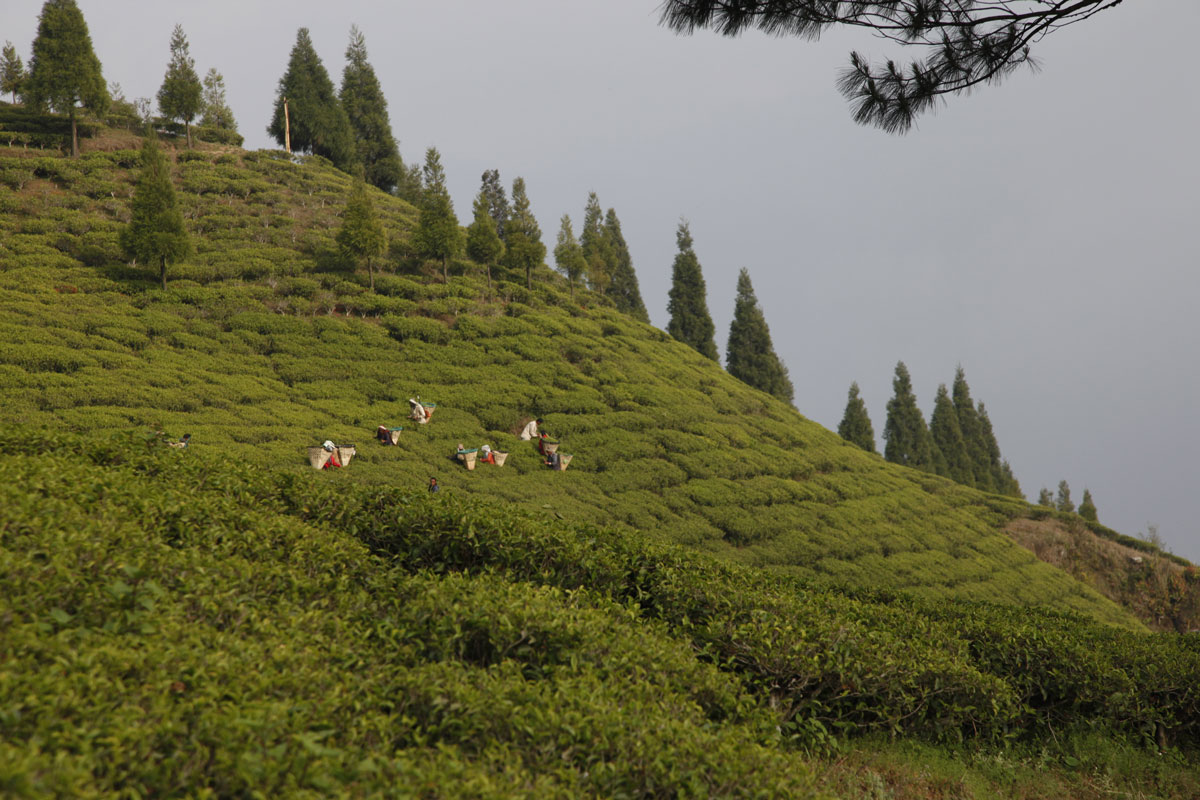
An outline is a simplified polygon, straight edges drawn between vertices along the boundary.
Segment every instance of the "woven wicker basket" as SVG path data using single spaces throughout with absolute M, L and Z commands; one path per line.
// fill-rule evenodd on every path
M 403 428 L 399 427 L 400 428 L 393 428 L 389 429 L 389 437 L 392 445 L 398 445 L 398 441 Z
M 496 466 L 503 466 L 508 456 L 508 452 L 493 451 Z
M 308 448 L 308 456 L 312 467 L 318 470 L 322 469 L 332 455 L 332 453 L 319 446 Z
M 348 466 L 349 462 L 356 454 L 356 447 L 353 445 L 343 445 L 337 447 L 339 461 L 342 467 Z
M 556 452 L 560 443 L 556 441 L 544 440 L 543 443 L 543 450 L 546 455 L 550 455 Z
M 566 470 L 573 456 L 572 454 L 561 454 L 559 457 L 559 470 L 564 471 Z
M 477 455 L 478 449 L 470 449 L 468 450 L 458 451 L 456 455 L 458 459 L 463 462 L 468 470 L 474 470 L 476 465 Z

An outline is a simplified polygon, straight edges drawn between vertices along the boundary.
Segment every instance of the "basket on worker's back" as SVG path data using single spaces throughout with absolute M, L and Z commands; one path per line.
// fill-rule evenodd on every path
M 456 453 L 458 460 L 463 461 L 468 470 L 474 470 L 476 463 L 478 449 L 461 450 Z
M 428 403 L 422 402 L 421 404 L 424 409 L 427 421 L 432 415 L 438 406 L 434 403 Z
M 308 447 L 308 455 L 310 463 L 313 468 L 318 470 L 322 469 L 332 456 L 332 452 L 327 450 L 321 446 Z
M 397 428 L 389 428 L 388 431 L 389 438 L 392 445 L 398 445 L 400 434 L 403 430 L 402 426 Z
M 494 458 L 494 464 L 497 466 L 503 466 L 508 456 L 507 452 L 496 451 L 494 450 L 492 451 Z
M 344 467 L 348 465 L 350 461 L 356 454 L 356 448 L 354 444 L 337 446 L 337 451 L 339 463 Z
M 550 455 L 556 452 L 559 446 L 560 442 L 546 439 L 542 441 L 542 448 L 545 455 Z
M 559 457 L 559 465 L 558 469 L 561 471 L 565 471 L 574 455 L 570 454 L 561 454 Z

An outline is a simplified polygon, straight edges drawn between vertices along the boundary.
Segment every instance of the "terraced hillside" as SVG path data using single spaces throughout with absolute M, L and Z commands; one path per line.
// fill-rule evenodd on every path
M 99 434 L 127 431 L 191 432 L 194 449 L 276 471 L 305 472 L 305 447 L 328 438 L 360 446 L 350 468 L 321 477 L 334 485 L 361 483 L 418 489 L 435 473 L 449 491 L 496 502 L 497 515 L 511 503 L 537 514 L 624 528 L 822 584 L 904 589 L 929 599 L 976 599 L 1073 609 L 1119 625 L 1138 627 L 1124 611 L 1059 570 L 1046 566 L 998 531 L 1030 510 L 1025 504 L 891 465 L 859 450 L 767 395 L 752 390 L 662 332 L 630 320 L 585 292 L 573 297 L 548 269 L 537 272 L 532 292 L 503 273 L 490 293 L 478 266 L 458 262 L 447 284 L 412 259 L 405 246 L 416 212 L 401 200 L 375 195 L 393 244 L 375 292 L 336 255 L 332 240 L 350 180 L 319 159 L 221 149 L 176 153 L 174 170 L 197 254 L 169 272 L 168 290 L 157 289 L 155 271 L 123 263 L 116 233 L 127 218 L 136 151 L 90 151 L 77 161 L 17 149 L 0 159 L 0 421 Z M 534 450 L 513 435 L 530 415 L 539 415 L 574 459 L 566 473 L 549 473 Z M 371 439 L 377 425 L 403 425 L 408 397 L 418 394 L 439 405 L 431 425 L 405 427 L 398 447 L 379 447 Z M 450 457 L 458 441 L 472 448 L 484 442 L 512 453 L 505 467 L 465 471 Z

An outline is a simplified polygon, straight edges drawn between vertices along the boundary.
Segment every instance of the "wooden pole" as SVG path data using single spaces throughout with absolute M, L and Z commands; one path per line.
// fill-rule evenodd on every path
M 287 153 L 291 155 L 290 138 L 290 125 L 288 105 L 288 101 L 286 97 L 284 97 L 285 131 L 285 148 Z

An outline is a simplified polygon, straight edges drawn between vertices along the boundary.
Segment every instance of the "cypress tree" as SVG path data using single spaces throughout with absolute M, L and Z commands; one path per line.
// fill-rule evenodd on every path
M 440 260 L 443 268 L 443 283 L 448 282 L 448 260 L 460 252 L 462 245 L 462 235 L 446 184 L 445 174 L 440 159 L 440 155 L 435 147 L 428 147 L 423 172 L 424 185 L 418 224 L 412 238 L 417 253 L 424 258 Z
M 1024 500 L 1025 496 L 1008 462 L 1005 460 L 1001 462 L 1001 468 L 1000 472 L 1002 481 L 1001 485 L 1004 487 L 1001 491 L 1003 494 Z
M 1075 512 L 1075 506 L 1070 495 L 1070 487 L 1065 479 L 1059 482 L 1057 495 L 1055 501 L 1055 506 L 1059 511 L 1070 512 Z
M 0 56 L 0 93 L 11 93 L 13 105 L 17 102 L 17 94 L 21 92 L 27 76 L 21 59 L 11 42 L 6 41 Z
M 962 482 L 985 491 L 996 491 L 995 480 L 995 472 L 990 461 L 990 449 L 967 384 L 964 369 L 960 365 L 956 370 L 952 392 L 954 409 L 957 415 L 969 462 L 970 478 Z
M 388 193 L 392 193 L 403 178 L 404 168 L 392 131 L 385 98 L 375 72 L 368 60 L 364 36 L 356 26 L 352 26 L 346 54 L 347 63 L 343 73 L 340 98 L 356 138 L 357 159 L 362 165 L 366 182 Z
M 585 209 L 582 228 L 579 240 L 587 266 L 586 271 L 590 288 L 599 293 L 603 293 L 610 280 L 611 265 L 614 259 L 611 250 L 611 243 L 605 232 L 603 221 L 603 214 L 595 192 L 590 192 Z
M 988 458 L 988 467 L 991 478 L 991 490 L 999 493 L 1016 497 L 1022 497 L 1020 488 L 1007 462 L 1003 460 L 984 404 L 981 400 L 977 405 L 977 415 L 981 431 L 981 436 Z
M 843 418 L 838 428 L 838 433 L 841 437 L 867 451 L 872 453 L 876 452 L 873 427 L 868 414 L 866 406 L 859 394 L 859 387 L 856 382 L 852 382 L 848 394 L 848 399 Z
M 525 271 L 527 288 L 532 289 L 532 269 L 545 263 L 546 247 L 542 242 L 540 228 L 532 213 L 523 178 L 518 177 L 513 181 L 511 215 L 506 225 L 506 264 L 511 268 Z
M 793 389 L 786 368 L 775 353 L 766 321 L 755 295 L 747 269 L 742 268 L 738 276 L 734 315 L 731 324 L 726 353 L 726 367 L 729 374 L 755 388 L 766 392 L 790 404 L 793 398 Z
M 69 114 L 72 134 L 72 157 L 78 157 L 77 106 L 81 105 L 93 113 L 104 113 L 110 102 L 100 63 L 94 52 L 86 23 L 74 0 L 47 0 L 42 9 L 23 94 L 25 101 L 36 108 L 48 107 L 56 112 Z
M 1078 511 L 1079 515 L 1085 519 L 1094 522 L 1098 521 L 1097 510 L 1089 490 L 1085 488 L 1082 501 L 1079 506 Z
M 967 485 L 973 485 L 971 463 L 956 411 L 945 384 L 939 384 L 930 424 L 930 434 L 934 444 L 941 456 L 938 473 L 955 481 Z
M 177 205 L 176 196 L 169 172 L 169 166 L 152 133 L 144 141 L 141 154 L 142 166 L 131 201 L 131 222 L 119 233 L 119 242 L 127 257 L 149 263 L 159 263 L 161 286 L 165 290 L 167 286 L 167 264 L 185 257 L 191 252 L 190 239 L 185 229 L 182 214 Z
M 508 220 L 511 214 L 511 208 L 504 188 L 501 182 L 498 170 L 493 169 L 484 171 L 481 177 L 481 190 L 487 199 L 488 211 L 494 222 L 498 234 L 502 240 L 506 240 Z
M 587 263 L 584 257 L 582 248 L 573 232 L 571 220 L 568 214 L 564 214 L 561 220 L 554 255 L 558 269 L 568 278 L 572 297 L 575 283 L 586 271 Z
M 649 317 L 640 293 L 637 277 L 628 247 L 622 233 L 620 224 L 614 209 L 610 208 L 606 213 L 604 227 L 605 237 L 608 243 L 611 256 L 609 273 L 611 277 L 608 288 L 608 296 L 612 298 L 617 309 L 645 323 L 649 323 Z
M 227 103 L 225 86 L 223 76 L 216 68 L 210 68 L 203 81 L 203 115 L 201 121 L 202 126 L 215 128 L 228 131 L 237 132 L 237 126 L 233 113 Z
M 371 290 L 374 291 L 372 259 L 383 254 L 387 246 L 387 236 L 375 213 L 373 205 L 364 181 L 356 179 L 344 212 L 341 226 L 335 238 L 340 249 L 345 257 L 354 261 L 364 260 L 367 266 Z
M 490 202 L 486 185 L 478 193 L 473 205 L 473 221 L 467 230 L 466 241 L 466 249 L 468 257 L 485 267 L 487 275 L 489 296 L 492 288 L 491 266 L 502 257 L 505 247 L 498 233 L 496 223 L 490 212 Z
M 670 335 L 714 361 L 719 359 L 714 337 L 715 328 L 706 306 L 706 287 L 699 261 L 693 249 L 693 241 L 687 221 L 681 221 L 677 230 L 677 241 L 678 251 L 673 264 L 672 286 L 669 292 L 668 310 L 670 317 L 667 330 Z
M 285 133 L 289 132 L 292 151 L 307 152 L 327 158 L 339 169 L 352 173 L 357 162 L 357 153 L 350 121 L 337 96 L 329 75 L 315 51 L 307 28 L 299 28 L 287 70 L 279 82 L 273 117 L 267 131 L 281 146 L 285 146 Z M 288 123 L 285 127 L 285 101 L 287 105 Z
M 195 69 L 195 62 L 190 56 L 190 48 L 181 25 L 177 24 L 173 31 L 170 42 L 170 50 L 171 56 L 163 82 L 157 94 L 158 105 L 161 113 L 169 119 L 182 119 L 185 125 L 187 147 L 191 150 L 192 142 L 190 127 L 191 121 L 199 115 L 203 107 L 203 87 Z
M 887 461 L 930 472 L 934 471 L 936 465 L 931 437 L 914 395 L 908 370 L 902 361 L 897 364 L 893 381 L 894 395 L 887 405 L 887 418 L 883 437 L 886 441 L 884 456 Z
M 1039 493 L 1037 505 L 1045 507 L 1054 508 L 1055 506 L 1053 495 L 1049 488 L 1043 487 Z

